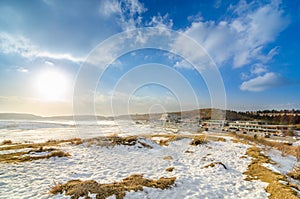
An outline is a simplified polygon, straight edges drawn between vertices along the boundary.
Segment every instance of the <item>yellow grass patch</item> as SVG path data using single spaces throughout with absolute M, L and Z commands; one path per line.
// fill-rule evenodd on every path
M 70 154 L 66 152 L 62 151 L 58 149 L 52 148 L 42 148 L 42 147 L 36 150 L 32 150 L 24 152 L 20 152 L 5 154 L 0 155 L 0 162 L 9 163 L 15 163 L 24 162 L 42 159 L 48 159 L 52 157 L 66 157 L 70 156 Z M 49 154 L 45 155 L 37 156 L 33 156 L 30 154 L 35 153 L 39 153 L 42 152 L 49 152 Z
M 281 183 L 278 181 L 287 181 L 286 177 L 278 173 L 276 173 L 263 166 L 264 163 L 270 163 L 270 159 L 264 155 L 260 153 L 260 149 L 256 146 L 248 148 L 246 154 L 252 157 L 252 161 L 250 165 L 248 166 L 248 170 L 244 173 L 248 177 L 244 180 L 261 180 L 261 181 L 269 183 L 270 184 L 266 187 L 266 191 L 271 194 L 269 197 L 271 199 L 297 199 L 297 193 L 293 190 L 290 188 L 295 186 L 289 184 L 287 185 Z
M 226 142 L 226 139 L 222 137 L 220 137 L 216 140 L 219 141 Z
M 12 141 L 10 140 L 5 140 L 1 143 L 4 145 L 7 145 L 12 144 Z
M 190 143 L 190 145 L 196 146 L 199 145 L 207 143 L 206 142 L 206 136 L 204 135 L 198 135 L 197 137 L 196 135 Z
M 143 187 L 149 187 L 163 189 L 171 188 L 175 181 L 177 177 L 168 178 L 162 177 L 157 180 L 147 179 L 144 178 L 143 175 L 134 174 L 124 179 L 120 182 L 115 182 L 108 184 L 101 184 L 93 180 L 82 181 L 80 180 L 71 180 L 64 184 L 56 184 L 50 191 L 51 194 L 63 193 L 64 191 L 66 196 L 71 196 L 72 199 L 77 199 L 81 197 L 89 198 L 88 193 L 95 194 L 97 199 L 104 199 L 109 197 L 115 195 L 116 199 L 124 199 L 126 192 L 135 191 L 143 191 Z
M 281 151 L 283 156 L 290 155 L 296 156 L 297 160 L 300 160 L 300 147 L 289 145 L 287 143 L 283 143 L 271 141 L 266 139 L 262 137 L 257 137 L 241 134 L 235 134 L 236 138 L 238 138 L 239 142 L 244 142 L 249 144 L 249 141 L 253 143 L 260 144 L 272 147 Z
M 163 157 L 163 160 L 172 160 L 174 158 L 171 156 L 167 156 Z
M 16 163 L 30 161 L 41 159 L 47 159 L 53 157 L 66 157 L 70 156 L 70 154 L 53 147 L 63 143 L 67 143 L 71 144 L 72 143 L 74 144 L 82 142 L 82 140 L 78 138 L 73 138 L 75 139 L 63 140 L 50 140 L 46 142 L 42 143 L 32 143 L 16 144 L 6 145 L 8 146 L 3 145 L 0 147 L 0 151 L 15 150 L 19 150 L 24 149 L 23 151 L 4 154 L 0 154 L 0 162 L 9 163 Z M 37 156 L 37 154 L 43 152 L 49 152 L 48 154 L 44 155 Z
M 14 144 L 7 146 L 2 146 L 0 147 L 0 151 L 9 150 L 26 149 L 26 148 L 31 149 L 29 148 L 37 149 L 41 147 L 52 146 L 56 146 L 63 143 L 73 143 L 71 142 L 81 141 L 81 139 L 79 138 L 73 138 L 75 139 L 61 140 L 50 140 L 46 142 L 42 143 L 30 143 L 18 144 Z

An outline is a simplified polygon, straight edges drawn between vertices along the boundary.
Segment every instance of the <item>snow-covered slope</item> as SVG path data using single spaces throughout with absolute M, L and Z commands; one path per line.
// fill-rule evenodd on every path
M 176 198 L 180 199 L 185 198 L 257 198 L 267 198 L 268 195 L 264 189 L 266 184 L 259 181 L 245 181 L 243 173 L 251 162 L 250 158 L 241 158 L 245 153 L 248 146 L 240 143 L 234 143 L 230 141 L 222 142 L 209 142 L 206 144 L 195 146 L 189 145 L 191 139 L 183 139 L 171 142 L 166 146 L 161 146 L 150 140 L 141 138 L 140 141 L 144 142 L 152 146 L 152 149 L 136 146 L 127 146 L 121 145 L 113 147 L 109 147 L 78 145 L 65 145 L 60 148 L 70 153 L 72 157 L 54 158 L 14 164 L 0 164 L 0 198 L 68 198 L 63 195 L 49 195 L 49 188 L 56 182 L 66 182 L 73 179 L 79 179 L 83 180 L 92 179 L 100 183 L 110 183 L 114 181 L 119 181 L 133 174 L 144 174 L 145 178 L 157 179 L 161 177 L 176 177 L 175 185 L 171 189 L 163 190 L 151 188 L 144 188 L 144 191 L 134 192 L 132 191 L 126 194 L 126 198 Z M 221 164 L 214 167 L 204 167 L 213 162 L 222 162 L 227 168 L 226 170 Z M 169 172 L 164 169 L 170 167 L 174 167 L 173 171 Z

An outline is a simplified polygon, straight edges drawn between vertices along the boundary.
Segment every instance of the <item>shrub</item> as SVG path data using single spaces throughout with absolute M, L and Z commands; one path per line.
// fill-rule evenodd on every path
M 5 140 L 1 143 L 5 145 L 5 144 L 9 145 L 7 144 L 12 144 L 12 141 L 10 140 Z

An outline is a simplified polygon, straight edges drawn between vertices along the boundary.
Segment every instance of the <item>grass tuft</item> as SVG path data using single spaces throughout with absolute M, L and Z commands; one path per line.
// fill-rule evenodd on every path
M 226 142 L 226 139 L 222 137 L 219 137 L 217 140 L 217 141 Z
M 174 158 L 171 156 L 167 156 L 163 157 L 163 160 L 172 160 Z
M 4 145 L 7 145 L 12 144 L 12 141 L 10 140 L 5 140 L 1 143 Z
M 9 163 L 17 163 L 31 161 L 42 159 L 48 159 L 52 157 L 69 157 L 70 155 L 69 153 L 62 151 L 58 149 L 52 148 L 45 148 L 41 147 L 38 149 L 21 152 L 12 153 L 0 155 L 0 162 Z M 50 152 L 49 154 L 45 155 L 37 156 L 33 156 L 31 155 L 32 153 L 37 154 L 35 153 L 40 153 L 43 152 Z
M 159 188 L 163 190 L 166 189 L 171 188 L 174 183 L 175 183 L 176 177 L 166 178 L 162 177 L 157 180 L 147 179 L 144 178 L 143 175 L 134 174 L 124 179 L 120 182 L 115 182 L 108 184 L 101 184 L 93 180 L 82 181 L 80 180 L 71 180 L 64 184 L 55 184 L 49 192 L 52 194 L 65 193 L 66 196 L 71 196 L 72 199 L 77 199 L 81 197 L 89 198 L 88 194 L 96 194 L 96 198 L 103 199 L 116 195 L 115 196 L 116 199 L 124 199 L 126 192 L 135 191 L 143 191 L 143 187 Z
M 296 166 L 294 166 L 293 170 L 287 174 L 288 176 L 294 179 L 299 180 L 300 180 L 300 166 L 298 165 Z
M 168 172 L 173 172 L 174 168 L 175 167 L 170 167 L 165 170 Z
M 228 169 L 227 168 L 222 162 L 213 162 L 209 164 L 204 166 L 205 167 L 201 167 L 204 168 L 213 167 L 217 165 L 222 165 L 224 169 Z
M 197 137 L 196 135 L 190 143 L 190 145 L 197 146 L 197 145 L 201 145 L 207 143 L 206 138 L 206 136 L 204 135 L 198 135 Z

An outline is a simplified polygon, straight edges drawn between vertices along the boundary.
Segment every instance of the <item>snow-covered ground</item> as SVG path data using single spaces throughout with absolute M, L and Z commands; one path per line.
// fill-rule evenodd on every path
M 115 134 L 122 135 L 132 135 L 160 133 L 172 133 L 171 131 L 163 130 L 160 125 L 140 124 L 136 124 L 131 121 L 112 121 L 108 120 L 98 121 L 80 121 L 75 123 L 74 121 L 44 121 L 24 120 L 14 121 L 0 121 L 0 143 L 6 140 L 11 140 L 16 143 L 21 142 L 44 142 L 50 140 L 64 139 L 79 138 L 91 138 L 95 137 Z
M 136 192 L 132 191 L 126 194 L 126 198 L 176 198 L 180 199 L 185 198 L 256 198 L 256 199 L 269 197 L 264 188 L 268 185 L 260 181 L 245 181 L 243 173 L 247 168 L 251 161 L 250 157 L 240 157 L 245 155 L 246 151 L 249 146 L 241 143 L 234 143 L 228 139 L 224 142 L 218 141 L 196 146 L 189 145 L 191 140 L 186 138 L 170 142 L 168 146 L 161 146 L 155 143 L 161 138 L 157 135 L 153 141 L 145 138 L 140 138 L 140 142 L 144 142 L 154 147 L 151 149 L 142 147 L 137 145 L 133 146 L 127 146 L 121 145 L 113 147 L 103 147 L 94 145 L 88 146 L 84 144 L 80 145 L 69 145 L 65 144 L 59 147 L 64 151 L 71 153 L 71 157 L 52 157 L 52 158 L 14 164 L 0 163 L 0 198 L 68 198 L 63 195 L 50 195 L 49 192 L 51 186 L 56 182 L 64 183 L 70 180 L 77 179 L 85 180 L 92 179 L 100 183 L 110 183 L 115 181 L 119 181 L 133 174 L 143 174 L 145 178 L 157 179 L 161 177 L 176 177 L 175 185 L 170 189 L 163 190 L 145 187 L 143 191 Z M 43 128 L 38 128 L 34 130 L 23 129 L 18 132 L 18 128 L 10 129 L 1 128 L 0 138 L 3 140 L 10 139 L 15 142 L 20 141 L 37 141 L 53 139 L 55 137 L 65 138 L 62 134 L 72 135 L 70 132 L 65 130 L 72 127 L 66 125 L 62 127 L 58 125 L 57 127 Z M 126 133 L 130 134 L 161 133 L 169 133 L 161 129 L 147 125 L 130 125 L 127 129 Z M 116 126 L 108 124 L 103 125 L 103 132 L 108 134 L 117 133 Z M 214 167 L 203 168 L 213 162 L 222 162 L 228 169 L 224 169 L 222 165 L 217 165 Z M 87 128 L 87 133 L 93 128 L 98 133 L 90 134 L 86 137 L 99 136 L 100 130 L 93 127 Z M 172 172 L 165 171 L 169 167 L 175 167 Z M 43 130 L 47 129 L 48 134 Z

